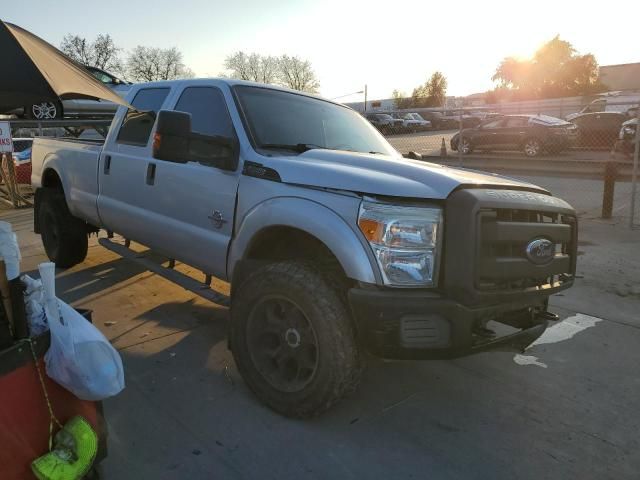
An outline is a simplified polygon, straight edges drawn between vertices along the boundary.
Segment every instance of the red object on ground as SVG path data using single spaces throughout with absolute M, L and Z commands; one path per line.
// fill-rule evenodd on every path
M 47 405 L 29 345 L 25 343 L 20 343 L 0 352 L 0 479 L 5 480 L 25 480 L 35 478 L 30 467 L 31 461 L 48 452 L 50 419 Z M 50 379 L 46 374 L 43 355 L 49 344 L 48 340 L 41 337 L 36 344 L 40 367 L 55 415 L 63 425 L 74 416 L 81 415 L 96 429 L 100 442 L 97 462 L 106 455 L 106 431 L 100 402 L 82 401 Z M 54 426 L 54 433 L 59 429 Z

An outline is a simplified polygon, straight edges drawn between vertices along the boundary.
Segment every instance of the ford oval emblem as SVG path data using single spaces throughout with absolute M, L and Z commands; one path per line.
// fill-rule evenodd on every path
M 542 265 L 550 263 L 555 258 L 555 244 L 550 240 L 543 238 L 539 238 L 533 240 L 527 244 L 525 252 L 528 260 L 537 265 Z

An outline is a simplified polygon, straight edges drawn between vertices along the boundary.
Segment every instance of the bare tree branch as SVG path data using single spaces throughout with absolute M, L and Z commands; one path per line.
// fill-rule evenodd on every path
M 224 75 L 232 78 L 263 83 L 276 83 L 278 79 L 278 59 L 270 56 L 263 56 L 255 53 L 247 54 L 241 51 L 235 53 L 226 57 L 225 62 L 225 68 L 229 71 Z
M 116 46 L 112 38 L 109 34 L 99 34 L 93 42 L 89 42 L 86 38 L 81 37 L 77 35 L 67 34 L 63 39 L 60 46 L 60 50 L 68 56 L 79 63 L 88 66 L 95 67 L 117 73 L 122 73 L 122 62 L 120 58 L 120 53 L 122 49 Z
M 282 85 L 296 90 L 312 93 L 317 93 L 319 86 L 319 82 L 315 74 L 309 61 L 300 59 L 294 56 L 282 55 L 278 60 L 280 76 L 280 81 Z
M 148 81 L 169 80 L 183 78 L 190 78 L 194 76 L 193 71 L 184 65 L 182 58 L 182 53 L 176 48 L 163 49 L 155 47 L 136 46 L 132 51 L 127 58 L 126 67 L 128 77 L 136 81 Z

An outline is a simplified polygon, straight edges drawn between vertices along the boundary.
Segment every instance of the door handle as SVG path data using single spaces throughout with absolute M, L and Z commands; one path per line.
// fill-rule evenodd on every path
M 109 175 L 110 171 L 111 157 L 110 155 L 105 155 L 104 160 L 104 162 L 103 171 L 105 175 Z
M 149 163 L 147 168 L 146 177 L 146 184 L 149 185 L 154 185 L 155 181 L 156 164 L 154 163 Z

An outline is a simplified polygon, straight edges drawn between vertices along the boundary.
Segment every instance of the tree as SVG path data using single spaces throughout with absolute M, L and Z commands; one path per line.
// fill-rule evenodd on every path
M 235 53 L 226 57 L 225 62 L 225 68 L 230 71 L 229 76 L 243 80 L 265 83 L 276 83 L 278 79 L 278 58 L 270 56 L 263 56 L 255 53 L 247 54 L 241 51 Z
M 598 63 L 592 54 L 579 55 L 572 44 L 556 36 L 537 50 L 532 59 L 518 59 L 511 57 L 506 57 L 498 66 L 491 79 L 499 84 L 495 92 L 497 97 L 509 96 L 514 99 L 541 98 L 550 98 L 571 95 L 581 95 L 595 93 L 606 88 L 598 79 Z
M 440 72 L 436 70 L 424 84 L 413 89 L 411 100 L 411 105 L 404 108 L 419 107 L 440 107 L 444 105 L 446 97 L 447 81 L 445 76 Z
M 392 93 L 392 97 L 394 101 L 395 108 L 399 110 L 404 109 L 412 108 L 413 104 L 413 100 L 411 97 L 407 97 L 405 93 L 398 90 L 394 89 Z
M 168 80 L 193 77 L 194 73 L 183 63 L 182 54 L 178 49 L 174 47 L 167 49 L 163 49 L 156 47 L 137 46 L 132 51 L 127 58 L 126 67 L 127 77 L 135 81 L 147 81 Z
M 295 56 L 282 55 L 278 60 L 279 79 L 281 84 L 292 89 L 312 93 L 317 93 L 320 85 L 311 64 L 308 60 L 302 60 Z
M 319 86 L 319 82 L 310 62 L 294 56 L 283 55 L 279 57 L 265 56 L 254 53 L 249 54 L 239 51 L 225 58 L 225 67 L 227 72 L 222 75 L 243 80 L 275 84 L 310 93 L 317 93 Z
M 122 49 L 116 46 L 112 38 L 109 34 L 99 34 L 93 42 L 89 42 L 86 38 L 77 35 L 67 34 L 63 39 L 60 46 L 60 50 L 68 56 L 79 63 L 88 66 L 96 67 L 105 70 L 118 73 L 122 73 L 122 62 L 120 58 L 120 53 Z
M 426 83 L 424 87 L 427 99 L 429 99 L 430 106 L 443 106 L 446 98 L 446 92 L 448 85 L 446 78 L 440 71 L 435 71 Z

